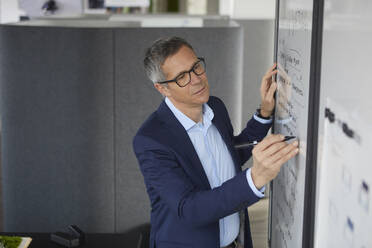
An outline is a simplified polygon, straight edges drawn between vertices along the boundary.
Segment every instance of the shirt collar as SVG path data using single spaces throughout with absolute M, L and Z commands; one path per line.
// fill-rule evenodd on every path
M 173 103 L 166 97 L 165 102 L 175 116 L 185 129 L 187 131 L 197 124 L 197 123 L 188 117 L 175 107 Z M 209 107 L 207 103 L 203 103 L 203 121 L 204 125 L 209 127 L 214 117 L 214 113 L 212 109 Z

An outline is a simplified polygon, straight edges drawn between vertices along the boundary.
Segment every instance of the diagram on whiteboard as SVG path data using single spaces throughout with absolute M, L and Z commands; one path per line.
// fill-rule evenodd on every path
M 372 226 L 372 213 L 370 208 L 371 198 L 372 172 L 370 158 L 370 148 L 372 145 L 372 128 L 367 122 L 363 122 L 360 117 L 364 115 L 367 111 L 361 111 L 355 119 L 350 113 L 356 113 L 355 106 L 351 107 L 345 107 L 344 105 L 328 99 L 326 108 L 324 110 L 325 118 L 323 148 L 323 155 L 321 163 L 320 186 L 318 209 L 318 234 L 316 247 L 330 247 L 349 248 L 372 247 L 372 238 L 371 234 Z

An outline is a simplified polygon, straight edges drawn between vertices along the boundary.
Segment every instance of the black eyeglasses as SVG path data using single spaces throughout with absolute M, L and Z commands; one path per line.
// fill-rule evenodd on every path
M 176 84 L 180 87 L 184 87 L 188 85 L 191 81 L 191 72 L 194 72 L 195 75 L 199 76 L 205 73 L 206 69 L 206 66 L 204 58 L 198 58 L 198 61 L 194 64 L 190 70 L 182 73 L 175 77 L 174 79 L 160 82 L 157 83 L 162 84 L 173 82 L 178 83 Z

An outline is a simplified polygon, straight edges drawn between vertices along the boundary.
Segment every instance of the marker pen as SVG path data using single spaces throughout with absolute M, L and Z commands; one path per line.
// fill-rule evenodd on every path
M 253 141 L 251 142 L 250 142 L 238 144 L 234 146 L 236 149 L 240 149 L 247 148 L 257 145 L 260 141 Z M 285 136 L 283 140 L 281 141 L 286 141 L 296 138 L 296 136 Z

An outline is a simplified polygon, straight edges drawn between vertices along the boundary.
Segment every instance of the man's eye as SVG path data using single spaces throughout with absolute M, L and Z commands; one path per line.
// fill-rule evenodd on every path
M 185 77 L 185 73 L 182 74 L 177 77 L 177 80 L 183 79 Z

